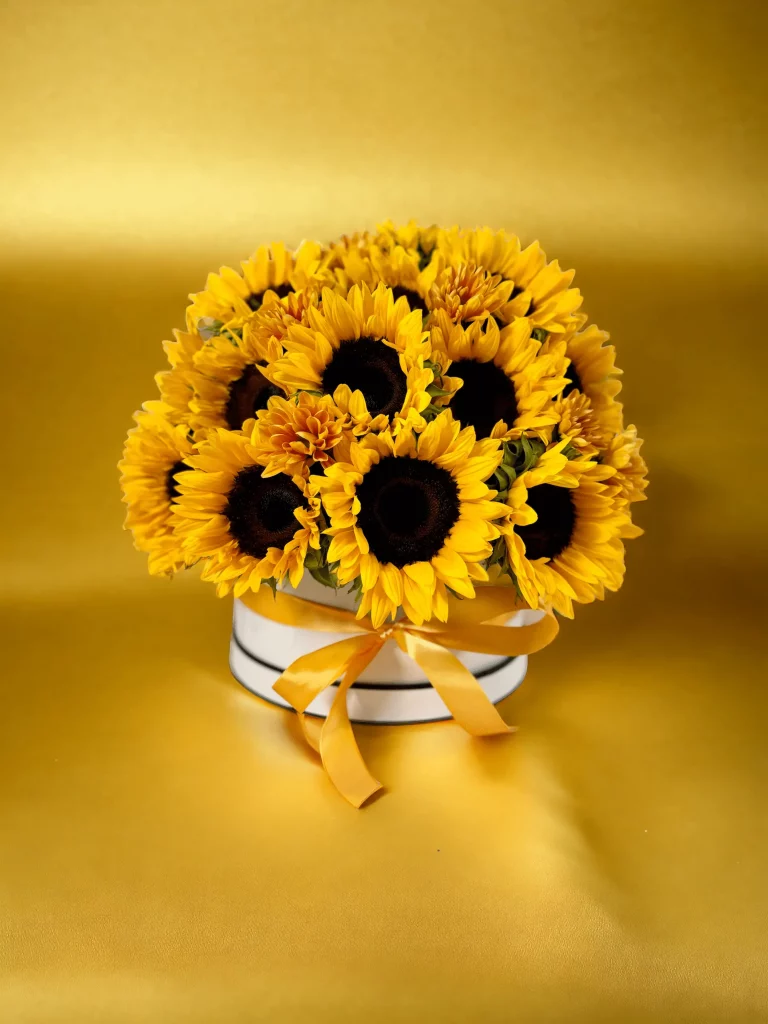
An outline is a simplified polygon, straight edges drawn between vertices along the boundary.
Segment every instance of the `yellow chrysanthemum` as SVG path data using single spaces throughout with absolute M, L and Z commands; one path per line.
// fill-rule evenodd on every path
M 570 287 L 575 272 L 561 270 L 557 260 L 547 263 L 546 256 L 537 241 L 523 250 L 518 238 L 505 232 L 484 228 L 476 230 L 454 230 L 440 234 L 439 243 L 449 261 L 455 265 L 459 263 L 471 263 L 502 279 L 510 285 L 506 301 L 494 312 L 505 322 L 510 322 L 517 317 L 527 317 L 533 327 L 560 334 L 571 326 L 583 323 L 585 318 L 578 313 L 582 300 L 579 290 Z
M 551 432 L 557 431 L 558 438 L 565 438 L 579 456 L 587 458 L 595 455 L 605 447 L 605 431 L 587 396 L 577 391 L 571 391 L 566 397 L 560 396 L 555 400 L 553 408 L 558 418 L 557 423 L 551 428 Z
M 128 507 L 124 527 L 131 530 L 136 550 L 148 553 L 148 571 L 154 575 L 171 575 L 188 564 L 182 549 L 182 543 L 175 531 L 172 509 L 178 494 L 177 475 L 188 468 L 184 461 L 195 452 L 185 426 L 173 423 L 171 417 L 173 410 L 162 402 L 148 402 L 134 417 L 138 425 L 129 431 L 119 468 L 121 472 L 120 482 L 124 501 Z
M 160 392 L 161 400 L 168 406 L 170 419 L 176 424 L 188 424 L 190 420 L 190 403 L 193 393 L 190 377 L 194 367 L 194 357 L 203 345 L 203 340 L 197 332 L 190 333 L 174 330 L 174 341 L 167 340 L 162 343 L 171 368 L 158 372 L 155 376 L 155 381 Z
M 238 430 L 260 410 L 265 409 L 270 398 L 283 395 L 283 390 L 272 383 L 263 372 L 269 363 L 279 358 L 283 352 L 283 341 L 291 325 L 301 323 L 307 307 L 316 301 L 317 295 L 311 292 L 293 293 L 284 300 L 269 300 L 242 325 L 241 336 L 228 331 L 212 338 L 194 355 L 192 370 L 187 375 L 193 391 L 190 407 L 190 423 L 197 439 L 202 439 L 212 429 L 219 427 Z
M 295 400 L 276 397 L 270 399 L 266 410 L 259 411 L 251 436 L 252 449 L 265 466 L 263 477 L 269 477 L 281 472 L 291 476 L 308 474 L 313 464 L 327 465 L 333 450 L 342 440 L 344 418 L 329 396 L 319 396 L 300 391 Z
M 568 461 L 562 451 L 568 442 L 564 439 L 542 455 L 536 466 L 516 479 L 508 492 L 509 517 L 502 527 L 505 537 L 508 560 L 522 598 L 533 608 L 554 608 L 566 617 L 573 617 L 573 602 L 586 603 L 603 598 L 606 589 L 614 591 L 620 587 L 624 573 L 624 550 L 621 538 L 630 521 L 625 507 L 615 505 L 610 487 L 604 482 L 613 472 L 596 463 L 587 461 Z
M 357 617 L 369 615 L 377 628 L 401 609 L 417 625 L 433 617 L 445 621 L 448 614 L 448 590 L 467 598 L 475 596 L 473 582 L 486 582 L 487 574 L 481 563 L 491 554 L 491 542 L 500 534 L 493 522 L 507 511 L 484 482 L 493 474 L 501 458 L 500 442 L 489 439 L 477 442 L 472 428 L 462 430 L 449 411 L 442 412 L 419 434 L 407 429 L 395 436 L 389 429 L 351 443 L 349 462 L 335 462 L 327 467 L 324 475 L 310 477 L 310 487 L 321 496 L 332 526 L 326 531 L 333 539 L 328 552 L 328 562 L 338 562 L 337 574 L 340 586 L 358 580 L 362 595 Z
M 280 243 L 260 247 L 250 259 L 241 263 L 242 273 L 228 267 L 222 267 L 218 274 L 209 274 L 204 291 L 190 295 L 191 304 L 187 310 L 187 321 L 191 330 L 196 329 L 200 321 L 222 324 L 234 329 L 240 327 L 267 300 L 286 297 L 289 293 L 309 287 L 319 288 L 332 280 L 324 262 L 322 248 L 318 242 L 304 241 L 294 253 Z
M 453 323 L 464 323 L 477 319 L 485 319 L 500 312 L 507 302 L 513 288 L 513 283 L 490 273 L 484 268 L 473 263 L 462 262 L 447 266 L 439 273 L 429 292 L 428 303 L 430 310 L 445 312 Z
M 616 378 L 623 372 L 615 366 L 615 347 L 608 344 L 609 334 L 590 324 L 584 331 L 569 331 L 564 336 L 550 337 L 543 344 L 543 353 L 559 350 L 564 339 L 568 364 L 565 372 L 567 380 L 562 397 L 566 397 L 576 390 L 588 397 L 594 414 L 602 428 L 606 440 L 622 429 L 622 405 L 615 399 L 621 389 L 621 382 Z
M 634 424 L 612 436 L 602 456 L 602 464 L 614 470 L 614 474 L 610 479 L 609 484 L 615 491 L 616 504 L 629 503 L 646 500 L 644 492 L 648 485 L 647 477 L 647 466 L 639 451 L 644 441 L 637 436 L 637 430 Z M 639 528 L 633 527 L 634 532 Z
M 405 421 L 422 424 L 421 414 L 431 401 L 427 389 L 433 380 L 433 374 L 424 364 L 430 353 L 427 332 L 423 332 L 420 312 L 410 310 L 406 298 L 395 300 L 392 290 L 380 283 L 372 293 L 366 284 L 351 287 L 346 297 L 323 288 L 321 308 L 309 307 L 305 324 L 290 327 L 284 342 L 285 354 L 267 367 L 264 372 L 274 384 L 289 394 L 299 391 L 311 391 L 331 395 L 347 418 L 347 427 L 356 432 L 372 429 L 382 429 L 390 423 Z
M 178 520 L 177 531 L 184 539 L 184 549 L 189 559 L 206 559 L 202 579 L 216 583 L 218 596 L 224 596 L 234 587 L 235 597 L 249 589 L 257 590 L 264 580 L 281 581 L 287 576 L 294 587 L 301 581 L 308 548 L 318 549 L 320 544 L 318 524 L 319 502 L 308 490 L 306 481 L 302 477 L 280 474 L 268 477 L 250 445 L 250 438 L 241 433 L 220 429 L 213 432 L 188 461 L 194 469 L 179 476 L 179 495 L 173 512 Z
M 500 330 L 493 318 L 475 322 L 465 327 L 460 324 L 452 324 L 445 313 L 439 312 L 432 330 L 432 353 L 442 352 L 444 370 L 464 382 L 449 401 L 455 419 L 474 428 L 478 437 L 519 438 L 521 434 L 541 436 L 558 418 L 552 400 L 566 385 L 564 345 L 552 343 L 545 354 L 541 343 L 532 338 L 530 321 L 519 319 Z

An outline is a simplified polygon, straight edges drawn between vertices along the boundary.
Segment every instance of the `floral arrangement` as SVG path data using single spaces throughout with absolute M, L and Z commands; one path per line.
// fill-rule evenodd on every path
M 635 426 L 624 424 L 615 351 L 604 331 L 588 323 L 572 273 L 548 260 L 537 242 L 523 249 L 517 237 L 501 232 L 386 225 L 327 245 L 305 241 L 293 252 L 281 244 L 261 247 L 238 271 L 227 267 L 209 276 L 204 290 L 190 296 L 186 328 L 164 344 L 169 366 L 155 376 L 160 395 L 136 414 L 120 465 L 127 526 L 153 574 L 171 575 L 198 562 L 219 595 L 298 585 L 306 572 L 330 588 L 347 588 L 357 597 L 357 617 L 370 617 L 374 629 L 402 615 L 413 624 L 448 619 L 453 599 L 472 599 L 484 585 L 514 588 L 518 607 L 552 610 L 571 618 L 574 603 L 589 603 L 620 587 L 624 573 L 624 541 L 643 532 L 632 523 L 631 505 L 645 497 L 646 471 Z

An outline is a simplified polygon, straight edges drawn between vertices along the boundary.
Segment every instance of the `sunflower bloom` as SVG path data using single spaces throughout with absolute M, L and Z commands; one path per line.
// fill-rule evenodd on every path
M 608 344 L 609 334 L 590 324 L 585 330 L 567 332 L 564 336 L 550 337 L 543 344 L 543 353 L 559 349 L 564 340 L 568 364 L 565 372 L 567 380 L 563 393 L 563 398 L 576 391 L 586 395 L 607 439 L 622 429 L 622 404 L 615 399 L 621 389 L 621 382 L 617 379 L 623 372 L 615 366 L 615 347 Z
M 523 434 L 540 436 L 559 419 L 552 400 L 566 385 L 564 344 L 552 343 L 545 353 L 541 344 L 532 337 L 530 321 L 518 320 L 500 330 L 493 317 L 467 326 L 452 324 L 445 311 L 439 311 L 431 335 L 433 353 L 441 352 L 443 370 L 463 383 L 450 399 L 450 407 L 456 420 L 474 428 L 478 437 L 517 439 Z
M 148 571 L 154 575 L 171 575 L 189 563 L 182 549 L 182 541 L 176 533 L 172 509 L 178 496 L 177 474 L 188 469 L 186 461 L 195 451 L 185 426 L 172 422 L 173 409 L 161 402 L 149 402 L 134 417 L 138 425 L 129 431 L 119 468 L 122 474 L 120 480 L 124 503 L 128 506 L 124 526 L 131 531 L 136 549 L 148 554 Z
M 422 331 L 422 319 L 418 310 L 410 311 L 406 298 L 395 300 L 392 290 L 380 283 L 372 293 L 366 284 L 351 287 L 346 297 L 323 288 L 321 308 L 310 307 L 307 312 L 307 323 L 290 327 L 284 342 L 285 354 L 269 365 L 264 372 L 274 384 L 290 395 L 298 391 L 310 391 L 331 396 L 348 418 L 348 428 L 357 432 L 370 429 L 383 429 L 388 425 L 420 414 L 431 403 L 427 388 L 434 378 L 424 365 L 430 353 L 427 332 Z
M 194 357 L 203 345 L 203 340 L 197 332 L 190 333 L 174 330 L 174 340 L 163 341 L 163 347 L 171 368 L 158 372 L 155 376 L 155 382 L 160 392 L 161 400 L 168 408 L 168 415 L 173 422 L 179 424 L 188 424 L 191 417 L 190 403 L 194 393 L 191 378 L 194 368 Z
M 325 466 L 330 459 L 334 448 L 342 441 L 344 418 L 329 396 L 318 396 L 301 391 L 295 400 L 278 397 L 270 398 L 267 409 L 258 412 L 251 438 L 251 447 L 260 462 L 264 464 L 263 477 L 271 477 L 281 472 L 289 476 L 307 475 L 314 464 Z
M 564 439 L 541 456 L 537 465 L 514 481 L 506 498 L 510 514 L 502 527 L 505 537 L 508 562 L 520 593 L 530 608 L 553 608 L 569 618 L 573 618 L 573 602 L 588 603 L 604 597 L 605 590 L 619 590 L 624 576 L 624 550 L 621 538 L 630 522 L 625 508 L 616 506 L 611 489 L 605 481 L 613 472 L 594 462 L 568 461 L 562 450 L 568 442 Z
M 406 429 L 395 436 L 389 429 L 350 443 L 350 461 L 328 464 L 324 475 L 310 477 L 310 488 L 320 494 L 331 524 L 326 533 L 332 537 L 327 559 L 336 564 L 339 584 L 356 583 L 362 592 L 357 617 L 370 616 L 376 628 L 401 609 L 417 625 L 431 618 L 447 620 L 449 591 L 467 598 L 474 597 L 474 583 L 489 579 L 482 563 L 489 556 L 500 529 L 493 523 L 508 511 L 484 482 L 492 475 L 502 456 L 498 440 L 476 440 L 473 428 L 462 429 L 446 409 L 418 434 Z
M 338 253 L 340 265 L 335 274 L 345 295 L 353 284 L 366 284 L 372 291 L 381 282 L 391 289 L 395 300 L 403 296 L 407 299 L 410 309 L 419 309 L 424 317 L 428 315 L 430 290 L 444 264 L 438 253 L 422 266 L 419 251 L 407 249 L 400 245 L 389 245 L 389 238 L 380 238 L 378 243 L 371 241 L 350 247 Z
M 242 327 L 241 336 L 228 331 L 210 339 L 194 356 L 192 370 L 187 375 L 194 393 L 190 403 L 190 423 L 197 439 L 203 439 L 208 431 L 220 427 L 237 431 L 260 410 L 266 409 L 270 397 L 284 395 L 283 390 L 270 381 L 263 371 L 283 354 L 283 341 L 290 327 L 301 322 L 308 306 L 317 301 L 316 292 L 294 293 L 283 300 L 269 299 Z
M 435 224 L 425 227 L 421 227 L 412 219 L 407 225 L 395 226 L 391 220 L 378 225 L 374 238 L 377 245 L 383 249 L 391 249 L 395 247 L 401 247 L 407 251 L 418 264 L 420 268 L 424 268 L 430 261 L 433 255 L 439 253 L 440 241 L 445 232 Z
M 507 299 L 495 312 L 506 324 L 518 317 L 526 317 L 531 323 L 532 327 L 559 334 L 584 322 L 585 318 L 578 311 L 583 301 L 579 290 L 570 287 L 575 272 L 561 270 L 558 261 L 547 262 L 545 254 L 537 241 L 522 250 L 519 238 L 504 232 L 484 228 L 480 230 L 443 232 L 439 241 L 447 258 L 454 264 L 469 263 L 482 267 L 490 274 L 498 277 L 510 286 Z
M 249 436 L 221 429 L 213 432 L 189 460 L 192 470 L 179 476 L 179 496 L 174 508 L 178 534 L 182 537 L 187 558 L 206 560 L 201 579 L 215 583 L 219 597 L 233 589 L 236 597 L 249 589 L 257 590 L 264 580 L 280 582 L 287 576 L 292 586 L 296 587 L 302 578 L 308 547 L 318 549 L 320 544 L 318 523 L 319 501 L 308 490 L 306 481 L 300 476 L 277 474 L 268 478 L 251 448 Z
M 318 242 L 304 241 L 294 253 L 280 243 L 260 247 L 250 259 L 241 263 L 242 272 L 223 266 L 217 274 L 209 274 L 204 291 L 189 296 L 191 304 L 187 310 L 187 320 L 190 330 L 196 329 L 201 320 L 205 323 L 213 323 L 237 329 L 267 301 L 287 297 L 290 293 L 309 287 L 318 288 L 332 279 L 325 265 L 322 248 Z

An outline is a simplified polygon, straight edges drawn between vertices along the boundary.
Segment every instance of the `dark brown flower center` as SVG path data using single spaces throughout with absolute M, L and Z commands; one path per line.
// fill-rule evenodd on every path
M 358 390 L 362 391 L 369 413 L 374 416 L 381 414 L 391 416 L 400 410 L 407 393 L 407 379 L 400 366 L 398 351 L 376 339 L 367 337 L 342 342 L 323 372 L 322 385 L 324 392 L 331 395 L 340 384 L 347 384 L 352 391 Z
M 175 500 L 179 495 L 178 485 L 175 477 L 179 472 L 189 471 L 190 467 L 186 465 L 183 461 L 179 460 L 168 470 L 166 481 L 166 490 L 169 501 Z
M 256 365 L 247 365 L 241 377 L 230 385 L 228 402 L 226 408 L 226 419 L 228 427 L 233 430 L 239 430 L 247 419 L 252 418 L 258 410 L 266 409 L 269 399 L 274 396 L 283 394 L 280 389 L 271 384 Z
M 416 291 L 397 284 L 392 290 L 394 302 L 404 296 L 408 302 L 411 311 L 417 309 L 421 310 L 422 315 L 428 315 L 429 311 L 426 305 L 424 298 Z
M 528 490 L 528 504 L 537 513 L 538 519 L 532 524 L 515 528 L 525 545 L 527 558 L 531 560 L 543 557 L 549 559 L 556 558 L 570 543 L 576 519 L 571 489 L 543 483 Z
M 262 558 L 270 547 L 283 548 L 292 538 L 300 525 L 293 512 L 299 507 L 308 508 L 300 489 L 287 477 L 282 474 L 263 479 L 261 466 L 253 466 L 241 470 L 234 482 L 224 513 L 228 520 L 230 533 L 236 540 L 241 551 L 255 558 Z
M 269 290 L 276 293 L 279 298 L 284 298 L 294 291 L 293 287 L 290 283 L 286 282 L 279 285 L 273 285 L 268 288 L 256 293 L 251 294 L 246 301 L 251 310 L 256 311 L 260 308 L 263 302 L 263 298 L 266 291 Z
M 565 387 L 561 395 L 565 397 L 575 390 L 583 392 L 583 384 L 572 360 L 565 372 L 565 376 L 569 382 Z
M 483 363 L 472 360 L 460 360 L 451 364 L 448 374 L 463 379 L 463 386 L 456 392 L 451 400 L 451 408 L 455 417 L 465 426 L 474 426 L 477 438 L 489 437 L 497 420 L 502 420 L 511 428 L 518 414 L 514 384 L 501 368 L 491 362 Z
M 448 471 L 428 461 L 388 456 L 372 466 L 356 490 L 361 507 L 357 520 L 375 556 L 381 561 L 401 567 L 416 561 L 428 561 L 439 552 L 458 518 L 460 508 L 457 485 Z

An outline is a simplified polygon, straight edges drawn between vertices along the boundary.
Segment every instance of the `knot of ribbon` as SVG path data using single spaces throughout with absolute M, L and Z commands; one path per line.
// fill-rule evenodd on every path
M 357 619 L 352 612 L 264 588 L 242 595 L 240 600 L 253 611 L 274 622 L 307 630 L 351 635 L 295 659 L 274 683 L 273 689 L 297 711 L 306 742 L 321 755 L 322 765 L 339 792 L 357 808 L 383 786 L 368 770 L 357 745 L 347 710 L 347 691 L 387 642 L 392 640 L 413 659 L 443 701 L 455 721 L 473 736 L 499 735 L 512 731 L 469 669 L 453 654 L 452 650 L 511 657 L 535 653 L 549 644 L 558 633 L 558 623 L 551 611 L 533 625 L 509 626 L 502 624 L 518 610 L 514 591 L 507 588 L 488 587 L 478 589 L 475 600 L 452 602 L 448 624 L 433 620 L 418 626 L 405 619 L 374 629 L 370 618 Z M 314 699 L 337 680 L 341 680 L 329 712 L 318 732 L 307 723 L 304 712 Z

